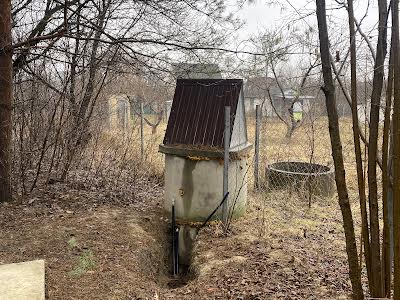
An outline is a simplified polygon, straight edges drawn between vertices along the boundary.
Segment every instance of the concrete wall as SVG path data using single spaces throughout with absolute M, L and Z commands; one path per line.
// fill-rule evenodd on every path
M 171 214 L 172 199 L 175 199 L 175 205 L 176 215 L 178 220 L 193 222 L 198 221 L 204 221 L 219 204 L 223 197 L 223 162 L 219 160 L 190 160 L 183 157 L 165 154 L 165 198 L 164 207 L 168 214 Z M 237 198 L 234 212 L 234 216 L 238 216 L 244 213 L 247 200 L 247 185 L 246 172 L 249 167 L 246 160 L 231 161 L 229 167 L 229 196 L 230 206 Z M 217 212 L 217 218 L 221 214 Z

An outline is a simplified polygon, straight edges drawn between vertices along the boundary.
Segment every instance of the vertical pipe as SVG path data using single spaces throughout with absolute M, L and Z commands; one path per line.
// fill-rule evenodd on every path
M 260 111 L 260 105 L 256 105 L 256 123 L 255 142 L 255 148 L 254 167 L 254 188 L 257 189 L 259 188 L 259 152 L 260 132 L 260 120 L 261 116 Z
M 164 101 L 165 116 L 165 121 L 168 122 L 168 105 L 167 101 Z
M 179 270 L 178 256 L 177 237 L 177 230 L 175 216 L 175 202 L 173 198 L 172 203 L 172 229 L 171 227 L 172 235 L 172 271 L 174 276 L 178 274 Z
M 140 122 L 140 126 L 141 144 L 141 157 L 143 160 L 144 154 L 144 114 L 143 103 L 141 100 L 140 107 L 140 115 L 141 119 Z
M 180 262 L 179 257 L 179 241 L 180 227 L 176 225 L 175 224 L 175 230 L 174 243 L 175 249 L 174 253 L 175 257 L 175 275 L 178 275 L 180 271 L 179 270 L 179 266 Z M 176 224 L 176 220 L 175 223 Z
M 228 181 L 229 175 L 228 177 L 229 167 L 229 159 L 230 137 L 230 125 L 231 120 L 230 113 L 230 106 L 225 106 L 225 118 L 224 141 L 224 158 L 223 181 L 223 197 L 225 196 L 228 191 Z M 229 197 L 224 201 L 222 209 L 222 217 L 225 227 L 226 229 L 228 225 L 228 219 L 229 211 L 228 213 L 229 203 Z

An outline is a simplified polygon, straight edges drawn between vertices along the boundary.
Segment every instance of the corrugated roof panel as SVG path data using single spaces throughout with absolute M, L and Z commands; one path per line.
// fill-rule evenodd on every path
M 231 130 L 232 130 L 235 118 L 236 110 L 239 98 L 240 92 L 243 86 L 243 81 L 239 79 L 178 79 L 176 87 L 170 115 L 164 140 L 164 145 L 181 145 L 204 146 L 223 148 L 224 124 L 224 106 L 231 106 Z

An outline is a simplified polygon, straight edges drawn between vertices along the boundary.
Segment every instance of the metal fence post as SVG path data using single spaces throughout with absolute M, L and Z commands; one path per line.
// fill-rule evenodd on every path
M 168 105 L 167 101 L 164 101 L 164 108 L 165 112 L 164 117 L 165 117 L 165 121 L 168 122 Z
M 144 154 L 144 113 L 143 102 L 141 102 L 140 105 L 140 115 L 141 119 L 140 122 L 140 126 L 141 144 L 141 157 L 143 160 Z
M 127 102 L 124 102 L 124 106 L 123 121 L 124 133 L 123 131 L 124 139 L 127 134 L 128 128 L 128 106 Z
M 229 175 L 228 177 L 229 167 L 229 159 L 230 137 L 230 119 L 231 121 L 230 114 L 230 106 L 226 106 L 225 109 L 225 114 L 224 143 L 224 158 L 223 181 L 223 197 L 225 196 L 228 191 L 228 183 Z M 223 202 L 222 213 L 222 217 L 224 224 L 225 228 L 227 228 L 228 222 L 229 210 L 228 212 L 229 204 L 229 195 L 226 200 Z
M 255 147 L 254 166 L 254 188 L 257 189 L 259 188 L 259 154 L 260 134 L 260 121 L 261 117 L 260 110 L 260 105 L 256 105 L 256 122 L 255 141 Z

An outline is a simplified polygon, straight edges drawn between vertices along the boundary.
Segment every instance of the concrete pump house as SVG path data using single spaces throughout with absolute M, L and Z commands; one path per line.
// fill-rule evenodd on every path
M 170 214 L 173 200 L 175 204 L 175 210 L 177 221 L 181 224 L 204 221 L 219 204 L 223 198 L 224 114 L 225 106 L 231 106 L 230 124 L 229 175 L 229 208 L 232 216 L 238 216 L 244 213 L 247 199 L 247 174 L 249 167 L 247 159 L 251 145 L 248 141 L 245 114 L 243 88 L 243 81 L 239 79 L 178 79 L 167 127 L 163 143 L 159 147 L 159 151 L 165 154 L 165 210 Z M 221 217 L 218 213 L 216 217 Z

